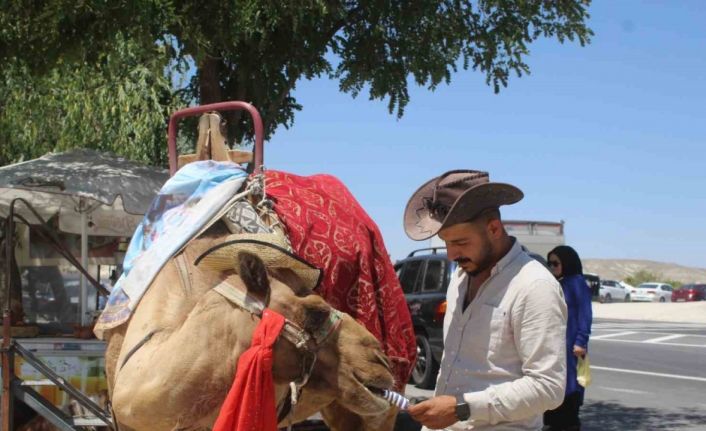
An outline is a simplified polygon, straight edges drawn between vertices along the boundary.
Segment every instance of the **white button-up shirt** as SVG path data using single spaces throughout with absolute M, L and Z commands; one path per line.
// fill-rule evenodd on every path
M 436 395 L 462 395 L 472 410 L 469 421 L 455 423 L 449 430 L 541 430 L 543 412 L 558 407 L 563 400 L 566 376 L 566 360 L 565 343 L 567 310 L 560 285 L 548 270 L 522 250 L 517 240 L 513 247 L 496 265 L 468 307 L 463 311 L 463 301 L 467 294 L 469 277 L 460 267 L 453 276 L 447 292 L 447 310 L 444 321 L 444 350 L 436 387 Z

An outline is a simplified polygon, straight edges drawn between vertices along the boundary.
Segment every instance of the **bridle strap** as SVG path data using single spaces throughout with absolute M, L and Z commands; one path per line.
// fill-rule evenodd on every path
M 265 308 L 263 302 L 243 291 L 225 280 L 223 280 L 212 289 L 240 308 L 255 316 L 260 318 Z M 299 349 L 314 350 L 308 347 L 316 341 L 304 330 L 292 321 L 285 319 L 285 324 L 281 333 L 282 336 L 289 341 Z
M 277 422 L 278 424 L 284 421 L 289 415 L 292 411 L 292 404 L 291 402 L 292 398 L 291 396 L 292 392 L 291 387 L 288 390 L 286 395 L 282 403 L 278 406 L 277 411 Z
M 285 321 L 285 325 L 281 334 L 299 349 L 305 349 L 311 351 L 315 351 L 317 347 L 324 343 L 329 336 L 336 331 L 342 321 L 342 315 L 338 310 L 332 309 L 326 322 L 311 335 L 295 323 L 287 319 Z M 242 309 L 257 317 L 261 317 L 263 312 L 266 307 L 263 302 L 243 291 L 225 280 L 223 280 L 212 289 L 237 306 Z
M 298 399 L 304 386 L 308 383 L 317 359 L 316 353 L 320 345 L 324 343 L 339 327 L 342 321 L 342 315 L 338 310 L 332 309 L 326 322 L 311 335 L 295 323 L 287 319 L 280 334 L 304 354 L 300 379 L 292 382 L 283 403 L 277 407 L 277 420 L 279 424 L 294 412 L 294 400 Z M 226 281 L 223 280 L 212 289 L 218 293 L 238 307 L 257 317 L 261 317 L 266 305 L 261 301 Z

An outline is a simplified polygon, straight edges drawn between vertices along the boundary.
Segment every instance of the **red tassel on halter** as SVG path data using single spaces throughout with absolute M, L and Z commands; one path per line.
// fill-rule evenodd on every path
M 253 333 L 251 347 L 241 355 L 238 361 L 235 379 L 212 430 L 217 431 L 277 431 L 277 424 L 274 385 L 272 372 L 273 364 L 273 346 L 285 323 L 285 318 L 280 314 L 269 309 L 265 309 L 260 322 Z

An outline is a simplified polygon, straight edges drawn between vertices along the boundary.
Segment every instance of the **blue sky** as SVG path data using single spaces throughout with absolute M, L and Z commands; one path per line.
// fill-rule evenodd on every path
M 411 88 L 411 101 L 402 120 L 387 112 L 387 102 L 369 101 L 365 93 L 356 99 L 338 91 L 338 82 L 325 79 L 299 82 L 295 95 L 305 109 L 297 115 L 293 129 L 280 129 L 266 145 L 265 160 L 267 167 L 300 174 L 331 173 L 344 181 L 381 229 L 389 252 L 394 260 L 423 245 L 407 239 L 402 228 L 402 213 L 410 194 L 425 181 L 449 169 L 470 168 L 490 171 L 491 180 L 513 183 L 525 191 L 525 200 L 504 209 L 503 218 L 557 221 L 564 219 L 567 244 L 574 246 L 583 258 L 635 258 L 706 267 L 706 30 L 706 9 L 701 1 L 620 1 L 595 0 L 589 24 L 596 34 L 590 46 L 541 39 L 533 45 L 528 59 L 532 74 L 511 80 L 508 87 L 495 95 L 480 72 L 462 71 L 453 76 L 451 84 L 432 92 L 420 87 Z

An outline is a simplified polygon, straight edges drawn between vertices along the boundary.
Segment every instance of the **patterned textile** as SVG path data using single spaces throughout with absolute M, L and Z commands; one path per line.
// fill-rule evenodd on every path
M 132 237 L 123 264 L 123 273 L 112 290 L 106 306 L 95 325 L 94 332 L 98 338 L 102 338 L 105 331 L 118 326 L 127 321 L 149 286 L 167 261 L 195 236 L 241 188 L 247 176 L 243 168 L 232 162 L 216 162 L 208 160 L 187 164 L 165 183 Z
M 249 201 L 243 200 L 235 203 L 232 208 L 222 219 L 227 226 L 231 233 L 271 233 L 272 229 L 265 224 L 260 217 L 257 211 Z
M 265 309 L 259 323 L 254 332 L 250 348 L 242 354 L 238 360 L 236 376 L 212 429 L 214 431 L 277 431 L 277 418 L 275 402 L 275 392 L 272 372 L 273 364 L 273 346 L 279 335 L 285 323 L 285 317 L 269 309 Z
M 345 186 L 337 178 L 327 175 L 304 177 L 277 171 L 266 171 L 266 194 L 274 203 L 274 209 L 287 230 L 289 239 L 296 254 L 324 271 L 324 277 L 317 292 L 335 308 L 351 315 L 367 328 L 381 342 L 386 353 L 392 362 L 397 390 L 401 390 L 407 382 L 416 358 L 416 343 L 412 323 L 403 293 L 377 227 Z

